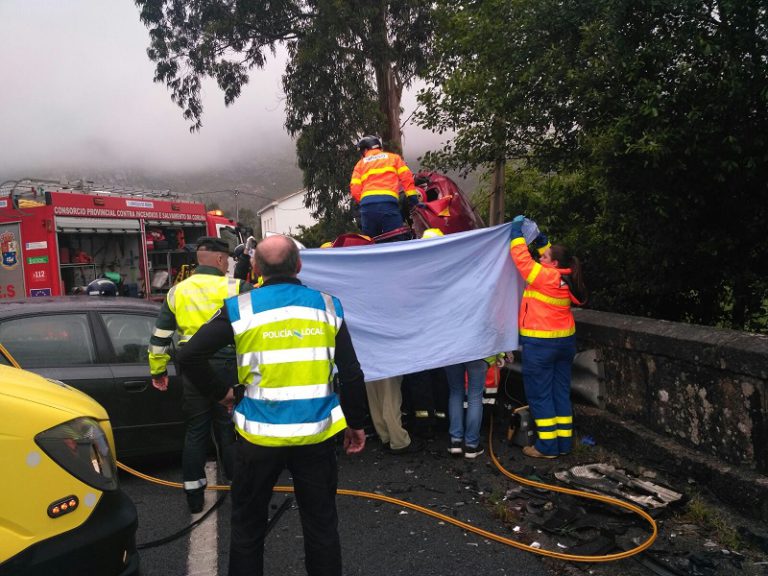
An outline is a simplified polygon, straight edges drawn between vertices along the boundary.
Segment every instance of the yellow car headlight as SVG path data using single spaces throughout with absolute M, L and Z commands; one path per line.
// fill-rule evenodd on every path
M 82 417 L 58 425 L 36 435 L 34 440 L 50 458 L 75 477 L 94 488 L 104 491 L 112 491 L 118 488 L 116 464 L 103 430 L 94 419 Z

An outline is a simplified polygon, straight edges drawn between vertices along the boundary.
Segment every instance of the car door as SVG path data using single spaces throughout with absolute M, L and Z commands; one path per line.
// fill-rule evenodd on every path
M 89 314 L 84 312 L 41 313 L 3 318 L 0 322 L 0 341 L 22 368 L 49 378 L 59 380 L 86 393 L 100 403 L 112 418 L 115 413 L 116 405 L 113 400 L 113 381 L 110 367 L 99 362 L 99 354 Z
M 125 456 L 151 453 L 180 452 L 183 444 L 184 421 L 181 409 L 181 399 L 182 387 L 173 362 L 168 364 L 169 386 L 166 392 L 159 391 L 152 386 L 148 360 L 148 350 L 149 339 L 154 327 L 156 315 L 142 312 L 100 311 L 98 324 L 103 329 L 110 356 L 108 362 L 114 380 L 115 400 L 118 404 L 119 419 L 112 418 L 118 454 Z

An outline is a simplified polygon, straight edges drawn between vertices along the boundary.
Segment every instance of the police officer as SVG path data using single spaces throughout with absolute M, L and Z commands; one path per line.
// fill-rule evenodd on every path
M 197 241 L 197 257 L 198 265 L 193 275 L 172 287 L 163 303 L 150 340 L 149 353 L 149 365 L 154 387 L 161 391 L 167 390 L 168 380 L 166 367 L 170 359 L 169 352 L 174 332 L 179 332 L 179 345 L 183 346 L 197 331 L 221 306 L 225 298 L 250 290 L 253 286 L 240 280 L 226 277 L 229 255 L 229 246 L 225 241 L 214 237 L 203 237 Z M 207 484 L 205 469 L 208 445 L 212 425 L 227 476 L 231 478 L 231 465 L 234 436 L 232 424 L 225 408 L 205 397 L 182 374 L 183 390 L 183 411 L 185 418 L 185 439 L 182 460 L 184 487 L 190 512 L 197 513 L 202 511 L 204 500 L 204 491 Z M 237 383 L 234 367 L 234 350 L 222 349 L 216 356 L 220 368 L 229 369 L 229 386 Z
M 312 576 L 341 576 L 341 557 L 335 496 L 337 487 L 337 467 L 334 437 L 344 430 L 344 447 L 349 455 L 363 450 L 365 443 L 363 424 L 366 413 L 364 379 L 343 315 L 342 305 L 336 298 L 302 285 L 297 278 L 301 265 L 298 249 L 289 237 L 275 235 L 262 240 L 255 249 L 255 271 L 264 277 L 263 287 L 227 301 L 219 313 L 194 336 L 178 354 L 179 363 L 203 394 L 232 406 L 234 392 L 212 372 L 207 360 L 220 346 L 235 343 L 239 377 L 244 389 L 242 399 L 235 405 L 233 416 L 238 437 L 231 494 L 232 506 L 229 576 L 263 574 L 264 542 L 271 491 L 284 467 L 291 472 L 303 530 L 306 570 Z M 339 398 L 333 389 L 332 378 L 335 363 L 340 381 Z

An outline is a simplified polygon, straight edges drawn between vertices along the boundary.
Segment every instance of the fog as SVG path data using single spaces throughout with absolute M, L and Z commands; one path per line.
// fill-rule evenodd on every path
M 0 0 L 0 68 L 3 80 L 0 90 L 0 177 L 17 178 L 27 176 L 48 177 L 70 169 L 101 171 L 134 170 L 144 172 L 202 173 L 249 162 L 282 161 L 295 167 L 293 143 L 283 128 L 284 104 L 280 81 L 284 65 L 284 52 L 269 60 L 265 70 L 253 69 L 250 81 L 234 104 L 226 108 L 222 93 L 211 80 L 203 86 L 203 130 L 193 134 L 164 84 L 153 83 L 154 67 L 146 55 L 148 31 L 139 20 L 139 10 L 131 0 Z M 408 124 L 404 130 L 408 157 L 414 158 L 438 142 L 436 137 Z M 404 97 L 404 119 L 412 114 L 416 99 L 411 92 Z

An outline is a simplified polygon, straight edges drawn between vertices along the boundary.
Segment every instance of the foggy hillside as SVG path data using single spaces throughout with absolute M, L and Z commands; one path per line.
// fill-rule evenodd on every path
M 239 211 L 249 210 L 254 213 L 272 200 L 292 193 L 302 188 L 302 175 L 296 164 L 292 145 L 281 151 L 251 159 L 240 159 L 224 166 L 199 171 L 189 170 L 149 170 L 145 168 L 123 168 L 76 166 L 54 169 L 39 168 L 35 169 L 26 169 L 23 173 L 11 174 L 6 171 L 0 175 L 0 182 L 30 178 L 73 183 L 79 180 L 93 182 L 92 187 L 136 188 L 154 190 L 167 190 L 184 195 L 191 195 L 207 204 L 214 203 L 229 215 L 234 216 L 235 210 L 234 189 L 239 191 L 238 199 Z
M 293 143 L 254 158 L 241 157 L 233 160 L 228 165 L 202 170 L 154 170 L 147 168 L 121 168 L 78 166 L 54 169 L 42 167 L 12 174 L 3 171 L 0 175 L 0 183 L 24 178 L 50 180 L 73 184 L 79 180 L 91 182 L 91 189 L 101 186 L 112 188 L 135 188 L 153 190 L 166 190 L 183 195 L 190 195 L 210 206 L 214 205 L 224 210 L 228 216 L 235 217 L 236 207 L 240 214 L 240 220 L 247 224 L 256 225 L 256 212 L 273 200 L 293 193 L 302 188 L 302 174 L 296 164 Z M 473 174 L 466 180 L 451 172 L 449 176 L 471 197 L 478 183 L 477 175 Z M 415 173 L 420 169 L 418 156 L 405 158 Z M 233 190 L 238 190 L 237 205 Z

